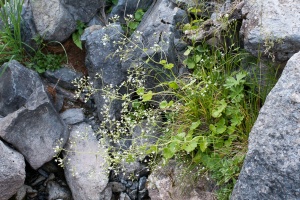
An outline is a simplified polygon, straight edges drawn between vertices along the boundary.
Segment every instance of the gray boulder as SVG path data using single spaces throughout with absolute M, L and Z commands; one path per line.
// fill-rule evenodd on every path
M 46 189 L 48 193 L 48 200 L 58 200 L 56 199 L 71 200 L 72 198 L 72 196 L 70 190 L 67 188 L 54 181 L 48 181 Z
M 66 161 L 64 164 L 65 168 L 65 173 L 66 179 L 71 190 L 74 199 L 78 199 L 97 200 L 102 199 L 103 196 L 102 191 L 104 191 L 108 183 L 107 164 L 105 159 L 108 155 L 107 151 L 100 145 L 96 138 L 95 134 L 90 126 L 85 123 L 73 126 L 72 131 L 71 129 L 70 137 L 65 148 L 66 150 L 64 154 L 64 157 Z
M 30 5 L 26 5 L 28 16 L 24 18 L 27 25 L 26 33 L 33 35 L 37 32 L 44 40 L 49 41 L 57 41 L 62 42 L 69 38 L 70 35 L 75 31 L 77 26 L 76 21 L 78 20 L 86 23 L 90 21 L 100 8 L 103 8 L 105 4 L 105 0 L 90 0 L 86 1 L 66 0 L 40 0 L 38 1 L 30 1 Z M 26 41 L 32 38 L 26 37 Z M 31 25 L 34 23 L 35 27 Z M 33 23 L 31 23 L 33 17 Z M 32 16 L 32 18 L 29 17 Z
M 197 173 L 195 172 L 191 172 L 192 174 L 185 174 L 185 176 L 181 175 L 180 167 L 176 165 L 175 161 L 170 161 L 167 165 L 161 168 L 154 171 L 148 178 L 148 182 L 147 186 L 149 194 L 150 199 L 161 200 L 185 199 L 192 200 L 214 200 L 215 196 L 213 192 L 213 188 L 211 183 L 203 177 L 199 178 L 196 182 L 190 177 L 196 176 L 192 173 Z
M 17 110 L 23 106 L 27 101 L 30 96 L 33 92 L 38 86 L 43 85 L 37 73 L 33 71 L 26 68 L 18 62 L 14 60 L 4 64 L 0 69 L 0 72 L 4 71 L 0 79 L 0 115 L 5 116 Z
M 61 2 L 60 0 L 40 0 L 36 1 L 30 1 L 32 11 L 33 15 L 33 19 L 38 33 L 44 40 L 49 41 L 57 41 L 61 42 L 66 40 L 76 29 L 76 21 L 70 13 Z
M 34 38 L 38 36 L 38 33 L 36 29 L 35 23 L 33 19 L 33 14 L 32 9 L 30 4 L 30 0 L 24 0 L 22 8 L 21 19 L 22 17 L 21 30 L 21 35 L 22 41 L 27 45 L 24 45 L 24 47 L 28 52 L 33 53 L 35 53 L 31 51 L 34 49 L 38 49 L 38 45 L 34 39 Z
M 123 32 L 121 26 L 116 24 L 111 24 L 101 29 L 95 30 L 89 34 L 86 38 L 86 65 L 90 76 L 93 80 L 95 88 L 100 89 L 108 85 L 112 85 L 112 89 L 117 87 L 119 85 L 125 80 L 126 76 L 126 70 L 122 70 L 122 67 L 119 56 L 112 56 L 117 50 L 119 46 L 114 44 L 114 41 L 117 42 L 121 40 Z M 111 103 L 104 100 L 106 100 L 105 94 L 101 92 L 97 92 L 94 96 L 97 107 L 99 119 L 103 121 L 103 116 L 101 113 L 104 109 L 110 105 L 109 112 L 112 118 L 118 118 L 121 108 L 122 110 L 121 101 L 115 100 Z M 101 79 L 94 79 L 98 72 L 102 77 Z
M 8 147 L 1 141 L 0 142 L 0 164 L 1 162 L 0 169 L 0 199 L 3 200 L 8 199 L 14 195 L 23 185 L 25 181 L 25 164 L 24 157 L 16 151 Z
M 159 0 L 152 4 L 151 6 L 145 14 L 142 21 L 135 32 L 132 34 L 131 41 L 140 48 L 129 49 L 133 52 L 127 56 L 129 57 L 122 63 L 123 69 L 129 69 L 134 67 L 143 65 L 145 71 L 149 71 L 150 76 L 147 76 L 145 83 L 147 88 L 152 88 L 156 86 L 167 79 L 165 75 L 171 72 L 164 69 L 162 66 L 150 61 L 148 64 L 144 64 L 146 60 L 150 57 L 157 62 L 161 60 L 166 60 L 170 63 L 176 64 L 172 72 L 177 75 L 177 56 L 175 51 L 174 38 L 180 35 L 176 30 L 176 26 L 178 22 L 185 21 L 186 12 L 179 8 L 174 3 L 167 0 Z M 147 49 L 146 53 L 143 49 Z
M 104 7 L 105 1 L 105 0 L 63 0 L 59 1 L 61 2 L 73 17 L 76 21 L 79 20 L 85 23 L 89 22 L 92 18 L 103 5 Z
M 68 131 L 66 126 L 53 106 L 44 89 L 43 85 L 40 85 L 29 97 L 25 105 L 14 112 L 1 119 L 0 124 L 0 137 L 15 147 L 18 151 L 22 153 L 31 166 L 35 169 L 39 168 L 45 163 L 51 160 L 55 154 L 53 149 L 57 146 L 62 147 L 68 138 Z
M 297 53 L 289 60 L 279 80 L 268 96 L 250 133 L 248 151 L 243 166 L 231 197 L 232 200 L 245 199 L 259 199 L 263 200 L 288 199 L 293 200 L 300 199 L 299 185 L 300 183 L 300 177 L 299 173 L 300 169 L 300 151 L 299 153 L 300 145 L 299 135 L 300 133 L 299 125 L 300 115 L 299 111 L 300 99 L 300 91 L 299 87 L 300 71 L 299 63 L 300 61 L 300 53 Z
M 242 12 L 245 18 L 242 25 L 241 31 L 244 41 L 245 49 L 257 56 L 259 54 L 270 48 L 264 56 L 273 58 L 278 61 L 286 61 L 294 54 L 300 50 L 300 38 L 299 36 L 300 24 L 299 20 L 300 16 L 300 9 L 298 1 L 290 0 L 249 0 L 245 1 L 245 5 L 242 10 Z

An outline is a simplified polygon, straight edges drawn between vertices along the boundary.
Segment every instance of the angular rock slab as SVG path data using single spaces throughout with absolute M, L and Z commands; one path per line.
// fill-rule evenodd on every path
M 43 85 L 40 85 L 30 96 L 25 106 L 1 119 L 0 124 L 0 137 L 7 142 L 11 144 L 21 153 L 22 153 L 31 166 L 35 169 L 39 168 L 45 163 L 51 160 L 55 154 L 54 149 L 57 146 L 63 147 L 68 138 L 68 131 L 67 127 L 56 111 L 48 97 L 44 89 Z
M 270 50 L 274 55 L 276 60 L 281 61 L 286 61 L 294 54 L 300 50 L 300 38 L 299 34 L 300 28 L 300 5 L 298 1 L 292 0 L 247 0 L 242 10 L 243 15 L 247 18 L 243 20 L 241 31 L 244 38 L 245 49 L 257 56 L 259 52 L 262 53 L 266 48 L 264 45 L 265 41 L 275 41 L 275 46 Z
M 61 0 L 61 1 L 66 8 L 76 21 L 79 20 L 85 23 L 89 22 L 92 18 L 102 6 L 105 6 L 105 0 Z
M 5 145 L 1 140 L 0 143 L 0 195 L 0 199 L 3 200 L 8 199 L 14 195 L 18 190 L 18 189 L 22 187 L 25 181 L 26 174 L 25 171 L 25 162 L 24 158 L 21 154 L 14 150 L 13 150 Z
M 300 199 L 300 122 L 300 88 L 299 84 L 300 76 L 300 53 L 297 53 L 289 60 L 283 72 L 281 77 L 275 86 L 269 94 L 250 133 L 248 151 L 238 180 L 236 184 L 231 198 L 232 200 L 253 199 Z
M 87 36 L 85 45 L 87 54 L 85 62 L 90 76 L 94 79 L 97 73 L 101 74 L 102 79 L 93 80 L 95 88 L 100 89 L 107 85 L 112 85 L 113 88 L 119 85 L 125 80 L 126 76 L 126 70 L 122 70 L 120 59 L 117 55 L 113 56 L 119 46 L 114 44 L 114 40 L 116 42 L 121 40 L 123 35 L 123 31 L 120 25 L 116 24 L 111 24 L 107 26 L 93 31 Z M 101 113 L 108 104 L 104 98 L 103 93 L 99 92 L 94 95 L 94 96 L 97 107 L 98 115 L 101 121 L 104 119 Z M 112 118 L 118 118 L 120 111 L 122 108 L 121 104 L 122 102 L 115 99 L 110 105 L 109 111 Z M 108 36 L 109 40 L 105 40 Z
M 35 72 L 26 68 L 17 61 L 14 60 L 4 64 L 0 69 L 0 73 L 4 72 L 0 78 L 0 115 L 5 116 L 15 111 L 24 106 L 30 96 L 36 88 L 42 84 L 38 74 Z
M 176 29 L 177 22 L 184 22 L 187 16 L 186 12 L 181 9 L 174 3 L 168 0 L 158 0 L 153 3 L 145 14 L 142 21 L 139 25 L 136 31 L 132 34 L 131 40 L 136 44 L 132 46 L 139 46 L 139 48 L 135 48 L 134 50 L 126 61 L 121 63 L 124 69 L 129 69 L 133 67 L 143 65 L 145 71 L 150 71 L 150 76 L 146 76 L 145 87 L 148 88 L 152 88 L 156 86 L 160 83 L 166 81 L 166 74 L 170 74 L 170 70 L 165 70 L 162 66 L 150 61 L 148 64 L 144 64 L 146 60 L 150 57 L 157 62 L 161 60 L 166 60 L 170 63 L 173 63 L 175 67 L 172 69 L 174 74 L 177 74 L 177 66 L 176 68 L 177 57 L 175 49 L 174 39 L 181 34 Z M 144 49 L 149 49 L 145 53 Z
M 108 178 L 106 162 L 105 157 L 109 156 L 108 155 L 106 150 L 101 146 L 97 140 L 95 135 L 92 129 L 89 125 L 85 123 L 80 124 L 73 127 L 70 133 L 70 137 L 65 148 L 66 150 L 64 156 L 66 158 L 65 165 L 65 174 L 68 185 L 72 191 L 72 195 L 74 199 L 78 199 L 97 200 L 102 199 L 102 192 L 106 187 L 108 182 Z
M 47 70 L 44 74 L 47 79 L 51 82 L 65 89 L 72 90 L 73 90 L 77 89 L 72 82 L 75 79 L 79 79 L 83 77 L 83 74 L 80 72 L 76 72 L 76 71 L 72 69 L 67 67 L 63 67 L 54 71 L 50 70 Z

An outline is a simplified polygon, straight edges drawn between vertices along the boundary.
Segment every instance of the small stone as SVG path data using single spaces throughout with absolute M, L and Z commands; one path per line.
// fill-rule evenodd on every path
M 133 190 L 129 193 L 129 197 L 132 199 L 137 199 L 138 194 L 137 190 Z
M 40 175 L 31 185 L 31 186 L 35 186 L 39 184 L 46 179 L 44 176 Z
M 70 190 L 67 188 L 62 186 L 56 182 L 54 181 L 49 181 L 47 184 L 47 190 L 49 197 L 48 195 L 48 200 L 58 200 L 56 199 L 71 200 L 72 198 L 72 196 Z
M 60 114 L 61 118 L 63 119 L 66 124 L 72 125 L 78 123 L 83 122 L 85 118 L 83 111 L 81 108 L 72 108 L 74 109 L 69 109 Z
M 111 186 L 112 190 L 112 192 L 122 192 L 126 190 L 126 188 L 122 183 L 116 182 L 110 182 L 109 185 Z
M 104 191 L 101 192 L 100 197 L 101 200 L 108 200 L 115 199 L 111 197 L 113 197 L 112 189 L 109 184 L 108 184 L 106 188 L 105 187 Z
M 139 191 L 143 190 L 145 187 L 147 181 L 147 177 L 142 177 L 139 179 L 139 183 L 138 187 Z
M 29 186 L 27 185 L 23 185 L 18 191 L 16 194 L 15 199 L 16 200 L 24 200 L 25 197 L 28 190 L 30 191 L 34 190 Z
M 120 195 L 119 200 L 131 200 L 129 196 L 125 193 L 122 192 Z
M 133 182 L 132 187 L 131 185 L 130 190 L 134 190 L 138 189 L 138 182 L 134 181 L 136 182 Z
M 72 69 L 67 67 L 63 67 L 54 71 L 48 70 L 44 74 L 49 81 L 65 89 L 73 90 L 77 89 L 76 88 L 72 82 L 74 79 L 78 79 L 84 76 L 83 75 L 81 72 L 76 72 L 76 71 Z
M 148 192 L 146 188 L 144 188 L 144 189 L 138 192 L 138 200 L 140 200 L 144 198 L 148 195 Z

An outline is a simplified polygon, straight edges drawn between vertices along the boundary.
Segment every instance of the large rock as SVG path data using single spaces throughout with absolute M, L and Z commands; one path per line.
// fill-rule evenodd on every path
M 92 32 L 87 36 L 86 41 L 86 50 L 87 54 L 86 59 L 86 64 L 89 74 L 94 80 L 94 85 L 98 90 L 108 85 L 112 85 L 112 89 L 121 84 L 125 80 L 126 76 L 126 70 L 122 70 L 122 67 L 119 56 L 112 56 L 117 50 L 119 46 L 114 44 L 114 40 L 116 43 L 122 39 L 123 32 L 121 26 L 116 24 L 111 24 L 101 29 L 97 29 Z M 107 102 L 103 93 L 98 91 L 94 96 L 98 111 L 98 115 L 101 120 L 105 119 L 101 113 L 105 110 L 105 107 L 109 107 L 109 111 L 111 118 L 119 118 L 116 116 L 120 116 L 120 111 L 122 108 L 121 101 L 114 100 L 113 102 Z M 97 73 L 101 74 L 102 79 L 94 79 Z
M 150 61 L 146 64 L 143 63 L 150 57 L 157 62 L 161 60 L 166 60 L 170 63 L 176 64 L 172 72 L 177 75 L 177 56 L 175 51 L 174 38 L 180 35 L 176 28 L 177 23 L 185 21 L 187 15 L 185 11 L 176 6 L 176 4 L 168 0 L 157 0 L 148 10 L 145 14 L 142 21 L 130 39 L 136 45 L 132 45 L 139 48 L 130 48 L 131 52 L 122 64 L 124 70 L 143 65 L 145 71 L 151 71 L 149 76 L 146 77 L 145 86 L 148 88 L 152 88 L 156 86 L 161 82 L 165 81 L 166 75 L 171 72 L 164 69 L 162 66 Z
M 92 129 L 87 123 L 83 123 L 72 127 L 69 140 L 65 148 L 66 150 L 64 156 L 66 158 L 65 167 L 65 173 L 66 179 L 71 190 L 73 198 L 76 199 L 97 200 L 102 199 L 102 192 L 106 188 L 108 181 L 107 167 L 108 167 L 105 159 L 108 155 L 107 150 L 100 146 Z
M 105 3 L 105 0 L 88 0 L 84 1 L 78 0 L 40 0 L 36 1 L 30 1 L 30 5 L 28 5 L 28 1 L 25 1 L 25 8 L 27 8 L 27 17 L 24 18 L 28 28 L 26 29 L 28 34 L 37 32 L 44 40 L 51 41 L 57 41 L 61 42 L 66 40 L 75 31 L 76 27 L 76 21 L 81 21 L 85 23 L 89 22 L 99 9 L 104 7 Z M 35 28 L 31 23 L 33 17 Z M 26 37 L 27 42 L 30 38 Z M 32 18 L 29 17 L 32 16 Z
M 75 20 L 79 20 L 85 23 L 89 22 L 92 18 L 103 5 L 104 7 L 105 1 L 105 0 L 61 0 L 61 1 L 66 8 L 73 17 Z
M 25 171 L 25 163 L 24 158 L 22 155 L 8 147 L 1 141 L 0 142 L 0 195 L 0 199 L 3 200 L 9 199 L 11 197 L 17 192 L 19 188 L 21 188 L 24 183 L 26 174 Z
M 300 50 L 300 39 L 299 35 L 300 25 L 300 5 L 298 1 L 292 0 L 246 0 L 242 11 L 245 18 L 241 30 L 244 40 L 245 49 L 252 53 L 254 56 L 265 51 L 268 47 L 265 46 L 265 41 L 271 49 L 269 51 L 265 56 L 275 56 L 275 59 L 279 61 L 287 61 L 292 55 Z M 272 48 L 272 42 L 276 43 Z
M 38 86 L 43 85 L 37 73 L 25 67 L 16 61 L 13 61 L 6 63 L 0 68 L 0 72 L 4 71 L 0 79 L 0 115 L 5 116 L 17 110 L 23 106 L 27 101 L 30 96 L 33 92 Z
M 148 181 L 147 188 L 148 186 L 149 198 L 157 200 L 171 200 L 175 199 L 177 200 L 181 199 L 192 200 L 211 200 L 215 199 L 215 195 L 213 193 L 213 185 L 208 181 L 204 178 L 200 178 L 196 183 L 193 179 L 194 174 L 186 174 L 185 176 L 181 175 L 181 171 L 174 161 L 170 161 L 167 165 L 161 168 L 156 170 L 149 176 Z M 190 173 L 196 173 L 195 171 Z
M 261 109 L 257 120 L 250 133 L 248 151 L 238 180 L 236 184 L 231 198 L 232 200 L 243 199 L 289 199 L 293 200 L 300 199 L 300 193 L 299 189 L 300 181 L 300 177 L 299 173 L 300 169 L 300 138 L 299 140 L 300 132 L 299 125 L 300 115 L 299 111 L 300 107 L 300 91 L 299 87 L 300 71 L 300 53 L 297 53 L 289 60 L 278 82 L 269 94 L 264 105 Z
M 34 39 L 38 36 L 38 34 L 35 23 L 34 22 L 32 9 L 30 4 L 30 0 L 24 0 L 23 3 L 21 15 L 22 19 L 21 28 L 21 34 L 22 42 L 26 43 L 25 44 L 24 47 L 28 52 L 33 53 L 35 53 L 33 51 L 34 49 L 38 49 L 39 45 Z
M 33 15 L 33 19 L 35 23 L 37 31 L 41 37 L 45 40 L 50 41 L 57 41 L 61 42 L 65 40 L 75 31 L 76 27 L 76 21 L 67 9 L 63 5 L 60 0 L 37 0 L 35 1 L 30 1 L 31 6 Z
M 53 149 L 57 146 L 62 147 L 68 138 L 68 129 L 53 106 L 44 89 L 43 85 L 40 85 L 29 97 L 25 105 L 14 112 L 1 119 L 0 124 L 0 137 L 4 139 L 7 142 L 13 145 L 18 151 L 22 153 L 31 166 L 36 169 L 52 159 L 55 154 Z M 13 86 L 17 88 L 17 85 Z

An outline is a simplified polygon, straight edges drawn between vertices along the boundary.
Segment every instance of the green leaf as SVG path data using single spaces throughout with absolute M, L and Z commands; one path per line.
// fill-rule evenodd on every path
M 190 130 L 195 130 L 201 123 L 201 121 L 199 120 L 197 121 L 192 123 L 191 127 L 190 125 Z
M 239 72 L 236 76 L 237 82 L 242 83 L 246 82 L 244 81 L 246 80 L 241 80 L 244 79 L 247 75 L 247 73 L 243 72 Z
M 231 100 L 231 102 L 235 103 L 239 103 L 244 97 L 243 90 L 244 92 L 244 87 L 243 85 L 239 85 L 234 87 L 233 87 L 230 89 L 231 91 L 229 95 L 228 96 Z
M 232 106 L 228 105 L 226 108 L 225 114 L 227 115 L 225 116 L 231 116 L 237 114 L 241 112 L 239 108 L 236 106 Z
M 175 66 L 174 65 L 173 63 L 167 63 L 169 64 L 164 64 L 164 68 L 167 69 L 171 69 Z
M 188 143 L 184 148 L 184 150 L 188 153 L 189 153 L 194 150 L 197 146 L 198 142 L 198 140 L 199 139 L 195 138 L 194 139 L 188 142 Z
M 118 0 L 112 0 L 113 5 L 117 5 L 118 4 Z
M 82 44 L 80 38 L 80 34 L 78 32 L 74 32 L 72 35 L 72 39 L 75 45 L 82 50 Z
M 222 114 L 222 113 L 227 106 L 227 104 L 225 100 L 223 98 L 221 101 L 217 101 L 216 105 L 217 105 L 212 111 L 212 117 L 217 118 L 219 118 Z
M 160 105 L 159 105 L 161 109 L 163 109 L 167 107 L 168 107 L 168 102 L 164 100 L 165 101 L 160 102 Z
M 148 154 L 155 153 L 159 152 L 158 151 L 157 145 L 154 145 L 150 146 L 146 152 Z
M 195 63 L 197 63 L 201 60 L 202 56 L 200 55 L 195 55 L 194 58 Z
M 122 100 L 124 100 L 128 97 L 127 96 L 125 93 L 122 97 Z
M 135 15 L 135 20 L 139 21 L 140 22 L 142 20 L 143 16 L 145 13 L 142 9 L 138 9 L 135 13 L 134 17 Z
M 152 99 L 153 95 L 152 91 L 147 92 L 149 93 L 143 94 L 142 98 L 143 100 L 144 101 L 150 101 Z
M 175 102 L 171 100 L 168 104 L 169 107 L 171 107 L 174 103 Z
M 131 163 L 135 161 L 135 156 L 134 156 L 131 154 L 127 154 L 126 159 L 127 164 L 128 163 Z
M 174 156 L 175 152 L 172 151 L 169 147 L 165 147 L 163 150 L 163 153 L 162 153 L 165 158 L 168 159 L 172 158 Z
M 184 56 L 188 56 L 190 54 L 191 50 L 192 49 L 188 49 L 184 52 Z
M 225 85 L 224 83 L 225 88 L 229 89 L 230 88 L 231 88 L 236 85 L 238 84 L 236 80 L 232 77 L 228 77 L 226 80 Z
M 227 128 L 227 132 L 229 135 L 235 132 L 236 128 L 236 127 L 232 125 Z
M 191 57 L 188 58 L 183 61 L 183 65 L 184 64 L 190 69 L 194 69 L 196 64 L 193 58 Z
M 142 96 L 144 93 L 144 88 L 141 87 L 137 89 L 136 92 L 139 96 Z
M 229 77 L 226 79 L 226 83 L 224 84 L 225 88 L 229 89 L 230 88 L 235 87 L 233 86 L 237 86 L 244 83 L 245 81 L 246 80 L 242 80 L 247 76 L 247 73 L 243 72 L 239 72 L 236 76 L 236 80 L 234 77 Z
M 179 133 L 175 136 L 181 139 L 185 137 L 186 133 L 184 132 L 180 132 L 182 133 Z
M 132 30 L 136 30 L 137 26 L 138 28 L 139 22 L 131 21 L 128 23 L 128 27 Z
M 244 118 L 244 116 L 242 116 L 241 112 L 240 114 L 234 115 L 233 116 L 231 120 L 229 121 L 231 121 L 231 125 L 233 126 L 237 126 L 240 125 Z
M 193 157 L 193 161 L 194 163 L 199 164 L 201 161 L 202 155 L 201 151 L 197 151 L 197 154 Z M 201 147 L 200 148 L 201 150 Z
M 224 144 L 226 147 L 230 147 L 232 143 L 232 141 L 233 140 L 229 139 L 225 141 Z
M 199 144 L 201 152 L 202 151 L 203 152 L 207 149 L 208 143 L 207 138 L 206 137 L 202 137 L 200 140 Z
M 168 84 L 170 88 L 175 90 L 179 88 L 178 84 L 174 81 L 169 82 Z
M 132 107 L 136 109 L 140 107 L 141 103 L 142 102 L 137 101 L 133 101 L 132 103 Z
M 209 128 L 212 132 L 214 134 L 216 134 L 217 130 L 216 129 L 216 125 L 215 127 L 212 123 L 211 125 L 210 123 Z
M 227 126 L 225 124 L 225 120 L 226 119 L 222 118 L 216 123 L 216 132 L 217 134 L 221 134 L 225 132 L 227 128 Z
M 159 64 L 162 64 L 163 65 L 167 63 L 167 61 L 165 60 L 160 60 Z

